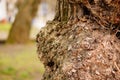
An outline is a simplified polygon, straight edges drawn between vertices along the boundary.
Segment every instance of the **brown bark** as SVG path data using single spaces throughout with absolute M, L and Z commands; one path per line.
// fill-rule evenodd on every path
M 8 37 L 8 43 L 25 43 L 29 41 L 29 38 L 31 26 L 31 22 L 32 20 L 35 16 L 37 12 L 38 7 L 40 2 L 40 0 L 25 0 L 21 6 L 20 7 L 22 8 L 19 8 L 19 11 L 17 15 L 16 16 L 15 22 L 13 24 Z
M 43 76 L 42 80 L 120 80 L 120 28 L 120 17 L 119 13 L 120 13 L 119 9 L 120 1 L 118 0 L 113 0 L 115 1 L 109 0 L 58 0 L 57 6 L 57 10 L 56 15 L 54 21 L 50 22 L 42 29 L 40 31 L 37 36 L 38 56 L 45 66 L 45 72 Z

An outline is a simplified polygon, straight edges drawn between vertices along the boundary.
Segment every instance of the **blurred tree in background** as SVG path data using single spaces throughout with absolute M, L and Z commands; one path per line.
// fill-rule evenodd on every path
M 10 43 L 25 43 L 29 41 L 29 37 L 30 33 L 31 25 L 32 20 L 35 16 L 37 12 L 38 8 L 39 5 L 41 0 L 21 0 L 23 1 L 19 0 L 18 0 L 17 4 L 18 10 L 19 8 L 18 14 L 17 14 L 14 22 L 10 31 L 7 42 Z

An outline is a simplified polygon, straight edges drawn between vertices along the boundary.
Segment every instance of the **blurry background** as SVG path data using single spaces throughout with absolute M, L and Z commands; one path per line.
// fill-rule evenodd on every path
M 41 28 L 45 26 L 47 21 L 53 19 L 55 14 L 55 8 L 56 0 L 0 0 L 0 80 L 40 80 L 41 77 L 44 71 L 44 67 L 37 57 L 36 46 L 35 39 L 37 34 Z M 24 33 L 27 32 L 29 33 Z M 29 38 L 26 38 L 27 37 Z

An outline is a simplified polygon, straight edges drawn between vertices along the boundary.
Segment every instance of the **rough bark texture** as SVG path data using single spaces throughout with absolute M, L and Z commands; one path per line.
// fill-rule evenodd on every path
M 37 40 L 38 52 L 40 60 L 42 61 L 45 66 L 45 72 L 43 76 L 42 80 L 120 80 L 120 24 L 119 26 L 120 20 L 120 13 L 119 9 L 120 1 L 118 0 L 113 0 L 115 1 L 109 0 L 58 0 L 57 7 L 57 11 L 56 13 L 55 20 L 51 22 L 48 22 L 46 26 L 40 30 L 40 31 L 37 36 Z M 69 8 L 65 8 L 65 10 L 63 10 L 65 6 L 68 6 L 69 4 Z M 64 6 L 63 3 L 67 5 Z M 63 7 L 59 6 L 63 5 Z
M 8 37 L 8 43 L 25 43 L 29 41 L 29 38 L 31 26 L 31 22 L 32 20 L 35 16 L 37 12 L 38 7 L 40 2 L 40 0 L 26 0 L 22 3 L 21 7 L 19 4 L 20 9 L 19 7 L 19 11 L 17 15 L 16 16 L 15 22 L 14 22 L 10 31 L 10 33 Z

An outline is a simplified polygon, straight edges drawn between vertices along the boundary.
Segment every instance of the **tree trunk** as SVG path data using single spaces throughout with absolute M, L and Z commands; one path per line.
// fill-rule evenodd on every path
M 32 20 L 35 16 L 37 12 L 38 7 L 40 2 L 40 0 L 25 0 L 21 6 L 20 6 L 18 14 L 16 16 L 15 22 L 13 24 L 8 37 L 8 43 L 25 43 L 29 41 L 29 38 L 31 26 L 31 22 Z
M 57 6 L 55 19 L 51 22 L 48 22 L 46 26 L 40 30 L 38 34 L 36 39 L 38 48 L 38 55 L 40 59 L 43 63 L 45 67 L 45 72 L 43 76 L 42 80 L 120 80 L 120 23 L 120 9 L 119 11 L 120 5 L 120 1 L 118 0 L 113 0 L 115 1 L 109 0 L 57 0 Z

